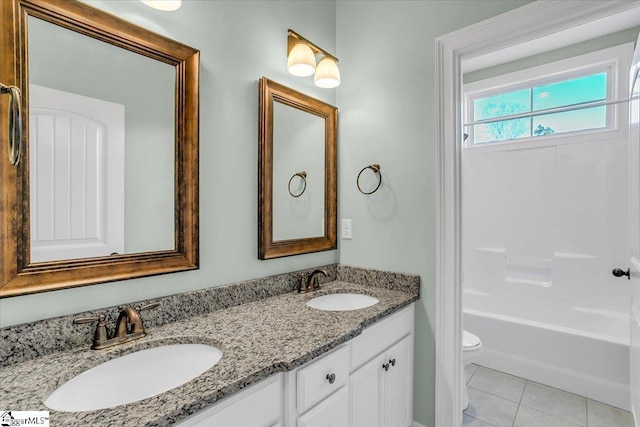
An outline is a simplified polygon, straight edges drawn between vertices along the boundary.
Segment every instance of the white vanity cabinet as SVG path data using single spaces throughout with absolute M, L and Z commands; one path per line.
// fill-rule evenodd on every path
M 314 360 L 292 371 L 282 374 L 277 374 L 217 403 L 184 421 L 180 426 L 270 427 L 410 427 L 412 423 L 413 377 L 413 338 L 414 304 L 365 329 L 361 335 Z
M 413 305 L 408 308 L 364 331 L 362 335 L 352 341 L 352 372 L 350 376 L 349 392 L 350 414 L 350 427 L 407 427 L 412 425 L 413 377 Z
M 407 427 L 413 424 L 413 347 L 414 303 L 410 306 L 367 328 L 357 337 L 333 351 L 288 374 L 285 378 L 287 395 L 284 406 L 291 405 L 286 412 L 286 425 L 292 427 Z M 335 383 L 329 384 L 326 377 L 336 372 Z M 342 383 L 344 377 L 349 379 Z
M 178 424 L 181 427 L 210 427 L 214 426 L 235 427 L 280 427 L 284 426 L 283 417 L 283 374 L 277 374 L 266 379 L 224 399 L 208 408 L 195 414 Z
M 345 344 L 325 355 L 294 371 L 296 383 L 296 407 L 298 415 L 303 413 L 330 395 L 348 384 L 349 378 L 349 372 L 350 350 L 349 345 Z
M 350 368 L 350 343 L 346 343 L 326 354 L 287 374 L 285 389 L 289 395 L 285 406 L 288 417 L 286 425 L 293 427 L 346 427 L 349 422 L 348 387 Z
M 299 417 L 298 416 L 297 423 L 290 423 L 298 427 L 344 427 L 348 426 L 349 420 L 349 405 L 348 400 L 347 387 L 342 387 L 336 392 L 325 399 L 319 404 Z

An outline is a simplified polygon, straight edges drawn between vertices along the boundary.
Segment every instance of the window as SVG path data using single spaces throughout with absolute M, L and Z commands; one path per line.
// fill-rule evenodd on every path
M 612 48 L 514 73 L 468 84 L 464 88 L 464 99 L 466 103 L 465 133 L 469 135 L 465 146 L 507 142 L 532 141 L 558 134 L 581 133 L 615 129 L 616 107 L 610 103 L 617 93 L 625 94 L 626 90 L 616 90 L 616 81 L 623 82 L 617 75 L 621 56 L 628 55 L 628 45 Z

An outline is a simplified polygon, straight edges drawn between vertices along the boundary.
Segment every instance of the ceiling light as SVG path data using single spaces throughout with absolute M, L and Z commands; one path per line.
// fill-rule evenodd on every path
M 155 9 L 165 11 L 174 11 L 179 9 L 182 5 L 182 0 L 139 0 L 144 4 Z

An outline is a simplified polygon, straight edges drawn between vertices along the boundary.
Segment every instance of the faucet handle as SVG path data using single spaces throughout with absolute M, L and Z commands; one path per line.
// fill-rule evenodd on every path
M 136 307 L 136 310 L 139 312 L 152 309 L 157 307 L 160 305 L 159 302 L 156 301 L 145 305 L 141 307 Z
M 307 288 L 307 285 L 306 274 L 301 274 L 299 278 L 298 284 L 296 288 L 298 293 L 305 292 L 306 292 Z
M 98 315 L 94 316 L 83 316 L 73 319 L 73 323 L 76 324 L 82 324 L 97 321 L 100 323 L 104 323 L 106 318 L 104 313 L 99 313 Z
M 152 309 L 157 307 L 160 305 L 159 302 L 155 301 L 155 302 L 150 303 L 140 307 L 135 307 L 135 309 L 138 315 L 139 321 L 139 330 L 143 333 L 141 334 L 146 335 L 146 333 L 142 317 L 140 314 L 143 311 Z
M 79 324 L 88 323 L 96 321 L 98 322 L 95 330 L 93 342 L 91 348 L 94 349 L 98 349 L 102 348 L 101 344 L 108 340 L 108 336 L 105 321 L 106 317 L 104 313 L 100 313 L 96 316 L 84 316 L 75 318 L 73 321 L 74 324 Z

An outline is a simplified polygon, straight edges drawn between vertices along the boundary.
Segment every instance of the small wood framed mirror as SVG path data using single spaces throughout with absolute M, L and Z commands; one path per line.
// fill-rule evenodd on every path
M 21 96 L 21 160 L 17 162 L 0 156 L 0 298 L 159 274 L 198 269 L 198 239 L 199 51 L 76 0 L 1 0 L 0 5 L 0 79 L 4 85 L 17 88 Z M 0 131 L 2 135 L 15 134 L 16 120 L 8 120 L 7 98 L 2 95 L 0 105 Z
M 259 197 L 258 246 L 260 260 L 337 249 L 337 108 L 328 104 L 263 77 L 259 83 Z

